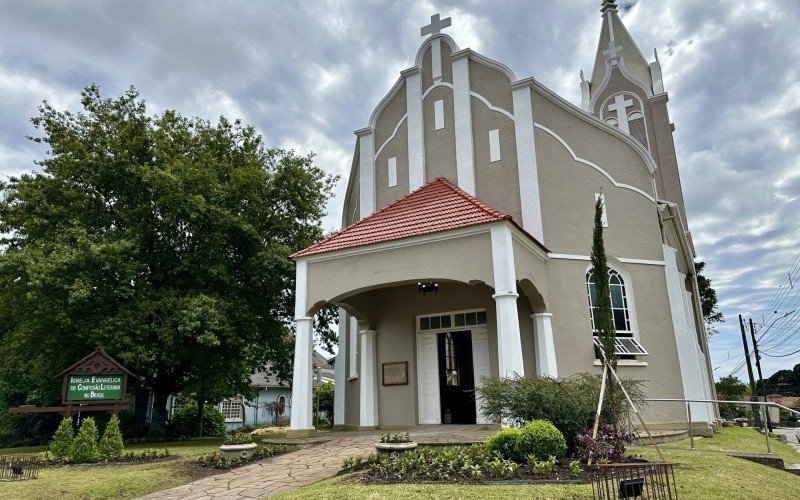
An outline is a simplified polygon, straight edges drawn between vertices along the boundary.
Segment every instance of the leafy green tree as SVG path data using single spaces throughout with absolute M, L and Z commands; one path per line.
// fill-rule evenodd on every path
M 97 462 L 100 458 L 100 453 L 98 445 L 98 430 L 96 426 L 94 418 L 89 417 L 82 420 L 80 428 L 73 442 L 71 454 L 73 463 L 92 463 Z
M 49 147 L 48 154 L 37 163 L 38 170 L 1 183 L 0 220 L 0 318 L 0 390 L 24 395 L 30 403 L 51 404 L 59 399 L 60 384 L 53 376 L 98 346 L 140 375 L 154 395 L 152 432 L 164 430 L 167 396 L 190 390 L 201 402 L 232 394 L 247 394 L 249 375 L 269 363 L 287 377 L 291 370 L 294 267 L 287 255 L 320 239 L 324 206 L 336 181 L 313 164 L 313 156 L 267 148 L 253 127 L 220 118 L 217 124 L 167 111 L 152 117 L 133 87 L 118 98 L 102 99 L 98 87 L 89 85 L 82 93 L 83 112 L 58 111 L 45 102 L 32 122 L 41 134 L 31 139 Z M 323 335 L 330 335 L 326 315 L 318 315 L 316 325 Z
M 99 450 L 102 457 L 106 459 L 116 459 L 120 457 L 124 450 L 124 446 L 123 437 L 119 425 L 119 419 L 117 415 L 113 415 L 106 426 L 99 444 Z
M 335 388 L 333 383 L 329 382 L 326 382 L 315 388 L 315 407 L 322 413 L 326 414 L 328 419 L 332 422 L 334 407 L 334 396 Z
M 602 346 L 601 359 L 603 356 L 611 369 L 616 370 L 618 357 L 616 353 L 615 342 L 616 334 L 612 315 L 609 276 L 609 269 L 604 245 L 602 215 L 604 210 L 602 197 L 598 197 L 595 205 L 594 224 L 591 253 L 590 258 L 596 282 L 595 307 L 593 311 L 594 317 L 594 328 Z M 615 381 L 610 370 L 607 374 L 606 386 L 605 403 L 612 410 L 610 415 L 611 423 L 616 428 L 617 416 L 611 403 L 614 401 Z
M 50 444 L 49 449 L 50 453 L 57 459 L 65 459 L 71 455 L 73 446 L 74 438 L 73 421 L 71 417 L 65 417 L 61 422 Z
M 706 328 L 707 337 L 710 337 L 718 332 L 715 326 L 718 323 L 724 322 L 724 316 L 718 309 L 718 301 L 716 292 L 712 285 L 711 280 L 701 274 L 707 264 L 703 261 L 699 261 L 694 263 L 703 317 Z
M 722 378 L 714 384 L 715 386 L 718 399 L 736 401 L 750 394 L 750 387 L 734 376 L 729 375 Z M 734 403 L 720 403 L 718 407 L 723 418 L 732 419 L 738 417 L 738 412 Z

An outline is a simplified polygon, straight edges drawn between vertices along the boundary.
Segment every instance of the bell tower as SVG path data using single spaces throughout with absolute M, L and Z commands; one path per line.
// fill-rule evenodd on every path
M 680 178 L 673 140 L 674 125 L 670 120 L 667 107 L 668 95 L 664 88 L 660 63 L 654 49 L 654 60 L 650 63 L 638 48 L 619 17 L 615 0 L 604 0 L 601 5 L 602 24 L 593 69 L 589 80 L 585 79 L 582 70 L 580 74 L 581 81 L 582 109 L 608 124 L 628 134 L 649 151 L 657 166 L 654 179 L 658 199 L 677 204 L 684 230 L 690 243 L 691 239 L 688 227 Z

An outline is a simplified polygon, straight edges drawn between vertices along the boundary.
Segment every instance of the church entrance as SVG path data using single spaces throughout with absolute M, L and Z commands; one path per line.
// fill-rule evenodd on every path
M 483 424 L 490 422 L 480 411 L 480 403 L 476 399 L 475 390 L 483 378 L 490 375 L 489 346 L 487 327 L 487 316 L 485 310 L 470 310 L 441 314 L 417 316 L 417 375 L 419 424 Z
M 470 331 L 460 332 L 447 332 L 438 334 L 439 374 L 441 417 L 441 422 L 445 424 L 476 424 L 475 386 L 472 353 L 472 340 Z

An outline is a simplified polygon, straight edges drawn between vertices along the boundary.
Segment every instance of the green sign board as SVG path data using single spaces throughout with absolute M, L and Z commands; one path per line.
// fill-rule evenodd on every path
M 66 401 L 91 401 L 122 400 L 123 394 L 123 374 L 114 374 L 112 375 L 69 375 L 66 396 Z

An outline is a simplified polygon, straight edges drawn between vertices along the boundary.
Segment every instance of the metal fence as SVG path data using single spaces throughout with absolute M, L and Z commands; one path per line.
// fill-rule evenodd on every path
M 40 466 L 37 459 L 30 458 L 0 456 L 0 481 L 15 481 L 37 479 Z
M 646 499 L 650 500 L 677 499 L 678 495 L 673 470 L 674 464 L 668 463 L 638 463 L 634 464 L 601 464 L 591 468 L 591 483 L 594 498 L 600 500 L 623 499 Z

